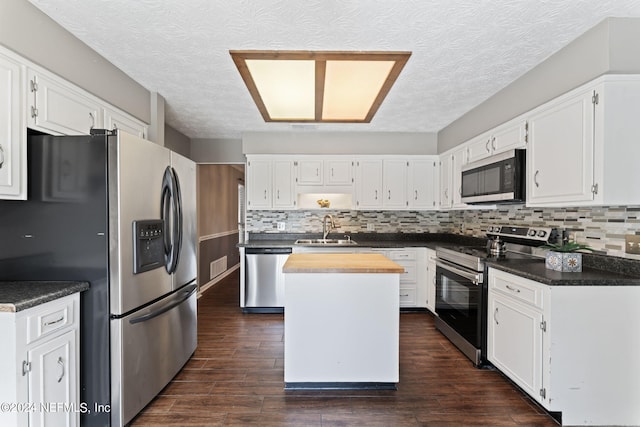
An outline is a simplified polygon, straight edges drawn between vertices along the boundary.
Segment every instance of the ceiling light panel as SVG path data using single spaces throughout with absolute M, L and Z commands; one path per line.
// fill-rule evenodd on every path
M 358 61 L 345 60 L 341 61 L 326 61 L 322 119 L 333 121 L 361 121 L 365 120 L 374 102 L 378 96 L 394 65 L 395 61 Z
M 274 51 L 229 51 L 249 91 L 265 121 L 292 122 L 345 122 L 357 123 L 370 122 L 410 56 L 411 52 L 354 52 Z
M 246 60 L 246 64 L 271 120 L 315 120 L 315 62 L 307 60 Z

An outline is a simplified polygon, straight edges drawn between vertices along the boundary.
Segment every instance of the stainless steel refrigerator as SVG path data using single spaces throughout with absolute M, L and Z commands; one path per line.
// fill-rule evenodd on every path
M 84 280 L 90 282 L 90 289 L 81 294 L 80 375 L 80 400 L 89 407 L 111 408 L 109 412 L 93 411 L 81 414 L 81 426 L 120 426 L 128 423 L 150 402 L 184 365 L 195 350 L 197 341 L 196 278 L 196 220 L 195 163 L 163 147 L 122 132 L 96 131 L 90 136 L 66 136 L 30 135 L 28 139 L 28 201 L 0 201 L 0 280 Z

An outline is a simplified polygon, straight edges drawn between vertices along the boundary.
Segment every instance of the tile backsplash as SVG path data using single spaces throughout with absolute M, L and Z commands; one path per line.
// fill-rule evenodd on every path
M 324 210 L 264 211 L 247 211 L 247 230 L 251 232 L 277 232 L 277 222 L 285 222 L 286 232 L 299 233 L 322 233 L 322 219 L 325 214 L 332 214 L 338 228 L 332 233 L 354 233 L 367 232 L 367 224 L 373 224 L 375 232 L 394 233 L 452 232 L 477 237 L 484 237 L 487 225 L 492 224 L 510 224 L 528 226 L 538 226 L 555 227 L 568 230 L 571 236 L 580 243 L 587 244 L 600 253 L 608 255 L 640 259 L 640 255 L 631 255 L 624 252 L 625 234 L 640 234 L 640 206 L 619 206 L 584 208 L 532 208 L 521 205 L 503 205 L 495 209 L 448 211 L 370 211 Z

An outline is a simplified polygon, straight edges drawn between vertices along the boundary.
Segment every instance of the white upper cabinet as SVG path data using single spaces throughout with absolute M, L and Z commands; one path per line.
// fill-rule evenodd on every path
M 282 160 L 273 160 L 273 190 L 272 199 L 274 208 L 278 208 L 287 209 L 294 208 L 296 203 L 294 190 L 295 186 L 295 171 L 294 162 L 291 160 L 282 159 Z
M 326 185 L 343 185 L 347 186 L 353 184 L 353 172 L 354 162 L 350 159 L 325 159 L 324 162 L 325 173 L 324 173 Z
M 594 115 L 593 90 L 585 90 L 560 103 L 556 103 L 540 110 L 530 117 L 531 146 L 528 152 L 529 167 L 528 182 L 529 203 L 562 203 L 583 202 L 593 200 L 592 186 L 594 182 L 593 169 L 594 142 L 593 137 L 593 123 Z
M 637 160 L 640 156 L 640 127 L 636 126 L 640 114 L 640 76 L 611 75 L 602 77 L 569 93 L 541 106 L 531 113 L 529 121 L 529 145 L 527 157 L 528 178 L 527 183 L 527 204 L 531 206 L 633 205 L 640 203 L 640 186 L 632 184 L 640 181 L 640 170 L 637 166 Z
M 147 139 L 147 126 L 142 122 L 125 113 L 114 108 L 105 108 L 104 111 L 103 124 L 106 129 L 115 130 L 122 130 L 143 139 Z
M 440 165 L 440 173 L 439 186 L 440 190 L 439 199 L 439 207 L 443 209 L 447 209 L 452 207 L 452 199 L 451 195 L 452 179 L 453 155 L 450 153 L 446 153 L 440 156 L 439 167 Z
M 246 176 L 247 174 L 247 185 L 246 189 L 247 199 L 247 210 L 258 209 L 270 209 L 272 206 L 272 166 L 270 160 L 258 159 L 249 159 L 247 163 Z
M 463 208 L 468 206 L 461 201 L 462 171 L 462 167 L 466 162 L 466 157 L 467 153 L 466 146 L 460 146 L 445 153 L 440 156 L 440 206 L 442 209 L 457 208 Z
M 26 127 L 24 111 L 25 99 L 24 82 L 26 75 L 26 68 L 8 52 L 5 56 L 4 51 L 0 50 L 0 101 L 0 152 L 0 199 L 14 199 L 25 200 L 27 196 L 27 172 Z
M 357 209 L 376 209 L 382 207 L 383 199 L 382 193 L 383 189 L 383 161 L 380 159 L 360 159 L 356 161 L 356 170 L 357 200 L 356 205 Z
M 473 139 L 465 144 L 466 148 L 466 162 L 471 163 L 508 150 L 525 147 L 527 142 L 527 122 L 522 118 L 517 118 Z
M 28 110 L 28 124 L 31 128 L 52 134 L 67 135 L 86 135 L 90 133 L 91 129 L 103 127 L 102 109 L 100 103 L 92 98 L 85 95 L 84 91 L 49 73 L 36 71 L 28 69 L 28 83 L 30 95 Z
M 383 162 L 383 198 L 382 203 L 384 208 L 399 209 L 407 208 L 407 172 L 408 162 L 404 159 L 385 159 Z
M 437 205 L 438 195 L 438 158 L 434 155 L 433 157 L 422 159 L 411 159 L 408 161 L 407 192 L 407 206 L 412 209 L 435 209 Z
M 305 159 L 297 161 L 298 177 L 298 185 L 323 185 L 323 159 Z

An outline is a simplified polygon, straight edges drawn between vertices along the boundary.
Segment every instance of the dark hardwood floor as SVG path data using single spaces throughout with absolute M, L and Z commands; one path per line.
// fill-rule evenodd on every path
M 469 361 L 435 329 L 432 316 L 424 312 L 402 313 L 400 324 L 400 380 L 397 391 L 285 391 L 283 387 L 283 316 L 279 314 L 242 314 L 239 305 L 238 276 L 236 272 L 205 293 L 199 301 L 198 349 L 186 366 L 160 394 L 133 422 L 132 426 L 400 426 L 557 426 L 556 422 L 496 371 L 475 369 Z

